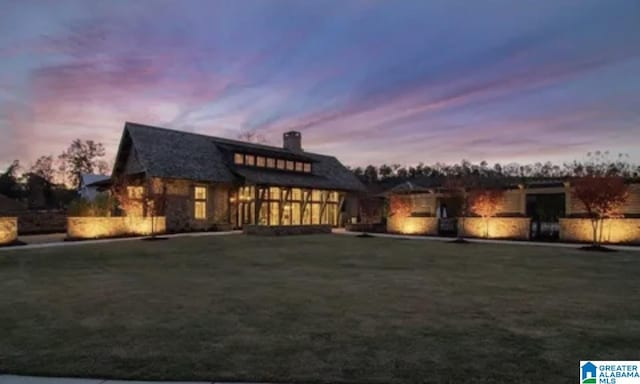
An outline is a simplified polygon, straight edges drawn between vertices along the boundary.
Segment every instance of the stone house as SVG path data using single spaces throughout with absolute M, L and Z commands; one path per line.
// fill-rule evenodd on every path
M 303 151 L 301 134 L 293 130 L 283 135 L 283 148 L 233 140 L 127 122 L 123 131 L 111 179 L 112 183 L 126 184 L 126 194 L 133 203 L 128 206 L 127 215 L 149 215 L 145 197 L 162 198 L 167 231 L 171 232 L 205 230 L 224 230 L 252 225 L 277 226 L 300 226 L 315 225 L 340 226 L 346 219 L 344 200 L 351 194 L 363 192 L 365 188 L 355 176 L 334 157 Z

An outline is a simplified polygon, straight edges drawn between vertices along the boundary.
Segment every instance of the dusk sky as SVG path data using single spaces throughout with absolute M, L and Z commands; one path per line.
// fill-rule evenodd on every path
M 0 166 L 18 158 L 27 166 L 40 155 L 57 155 L 75 138 L 103 141 L 112 162 L 125 120 L 231 138 L 249 130 L 262 134 L 274 145 L 280 145 L 282 131 L 301 130 L 306 150 L 335 155 L 349 166 L 388 163 L 405 164 L 470 161 L 509 162 L 561 161 L 584 157 L 586 152 L 599 149 L 629 154 L 632 161 L 640 163 L 640 0 L 407 1 L 268 1 L 264 0 L 202 1 L 0 1 Z

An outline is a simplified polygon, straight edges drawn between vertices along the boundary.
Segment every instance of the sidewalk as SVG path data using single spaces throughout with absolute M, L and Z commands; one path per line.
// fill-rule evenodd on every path
M 267 383 L 249 383 L 233 382 L 201 381 L 197 382 L 193 381 L 184 382 L 176 381 L 140 381 L 118 380 L 91 379 L 77 378 L 45 377 L 10 375 L 4 375 L 0 374 L 0 384 L 146 384 L 201 384 L 269 384 Z
M 546 242 L 526 241 L 504 240 L 481 239 L 472 238 L 465 238 L 467 241 L 476 243 L 499 244 L 534 246 L 541 246 L 561 248 L 572 248 L 577 249 L 585 246 L 585 244 L 579 243 Z M 370 235 L 376 237 L 411 240 L 423 240 L 447 242 L 454 240 L 455 239 L 450 237 L 432 236 L 404 235 L 381 233 L 367 233 Z M 640 252 L 640 246 L 610 245 L 606 245 L 605 247 L 621 251 L 636 251 Z M 342 228 L 332 230 L 334 234 L 350 236 L 356 236 L 361 234 L 363 232 L 349 232 Z
M 137 237 L 128 237 L 105 239 L 74 241 L 61 241 L 45 243 L 31 244 L 16 246 L 0 247 L 0 252 L 4 251 L 23 250 L 36 249 L 54 247 L 63 247 L 84 245 L 91 244 L 98 244 L 118 242 L 140 240 L 144 238 L 148 238 L 150 236 L 139 236 Z M 197 232 L 160 235 L 157 236 L 161 237 L 171 238 L 188 237 L 218 236 L 242 234 L 242 231 L 223 231 L 221 232 Z

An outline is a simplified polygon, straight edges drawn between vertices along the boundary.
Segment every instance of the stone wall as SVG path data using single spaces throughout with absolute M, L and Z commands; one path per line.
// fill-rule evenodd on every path
M 164 217 L 69 217 L 67 225 L 67 238 L 72 239 L 88 239 L 116 237 L 134 235 L 150 235 L 153 227 L 155 234 L 165 233 L 166 229 L 166 222 Z
M 248 225 L 244 225 L 243 230 L 244 234 L 253 235 L 273 236 L 292 235 L 319 234 L 327 234 L 331 233 L 332 229 L 331 225 L 307 225 L 285 226 Z
M 461 231 L 464 224 L 464 236 L 469 237 L 501 239 L 506 239 L 529 240 L 530 228 L 531 219 L 519 217 L 515 218 L 503 217 L 495 217 L 487 219 L 476 217 L 466 217 L 463 221 L 462 217 L 458 219 L 458 234 Z M 487 233 L 487 222 L 488 224 L 488 236 Z
M 438 235 L 438 218 L 434 217 L 416 217 L 412 216 L 408 217 L 404 217 L 390 216 L 387 221 L 387 232 L 391 233 L 404 234 L 427 235 Z
M 17 240 L 17 218 L 13 217 L 0 217 L 0 245 L 4 245 L 12 243 Z
M 623 218 L 621 219 L 605 219 L 603 224 L 602 241 L 605 243 L 617 243 L 640 244 L 640 219 L 631 219 Z M 591 242 L 593 238 L 593 229 L 590 219 L 570 218 L 560 219 L 560 240 L 572 242 Z
M 231 185 L 217 184 L 197 183 L 189 180 L 169 179 L 161 179 L 155 178 L 153 181 L 153 187 L 154 193 L 160 193 L 162 189 L 162 184 L 166 185 L 166 194 L 165 215 L 167 223 L 167 231 L 171 232 L 202 231 L 228 229 L 232 226 L 230 220 L 229 194 L 231 189 Z M 204 219 L 195 219 L 194 194 L 194 190 L 196 186 L 203 186 L 207 188 L 207 217 Z
M 67 219 L 66 213 L 61 210 L 39 210 L 37 211 L 25 211 L 18 214 L 18 230 L 20 235 L 47 233 L 60 233 L 66 231 Z
M 498 211 L 497 215 L 513 215 L 520 214 L 524 215 L 526 207 L 526 195 L 522 189 L 510 189 L 505 191 L 500 205 Z

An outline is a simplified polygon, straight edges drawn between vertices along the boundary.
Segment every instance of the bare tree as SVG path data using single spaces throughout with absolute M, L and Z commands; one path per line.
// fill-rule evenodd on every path
M 166 184 L 162 181 L 158 181 L 158 184 L 154 185 L 153 179 L 149 178 L 147 184 L 147 192 L 144 198 L 145 209 L 146 216 L 150 217 L 151 221 L 151 238 L 156 238 L 157 233 L 157 229 L 156 225 L 157 217 L 165 214 L 167 194 L 167 189 Z M 160 189 L 159 191 L 156 191 L 156 185 Z
M 53 181 L 55 174 L 54 164 L 54 160 L 52 155 L 48 155 L 39 157 L 36 161 L 30 168 L 29 172 L 36 175 L 49 182 L 49 183 L 53 183 Z
M 267 138 L 263 135 L 257 132 L 253 131 L 247 131 L 249 130 L 239 133 L 236 139 L 252 143 L 263 144 L 268 144 L 268 142 Z
M 81 183 L 81 177 L 83 173 L 95 173 L 98 168 L 101 159 L 105 154 L 105 150 L 103 144 L 89 140 L 83 141 L 79 139 L 75 139 L 70 145 L 58 158 L 60 162 L 60 171 L 66 173 L 66 177 L 74 187 L 79 188 Z

